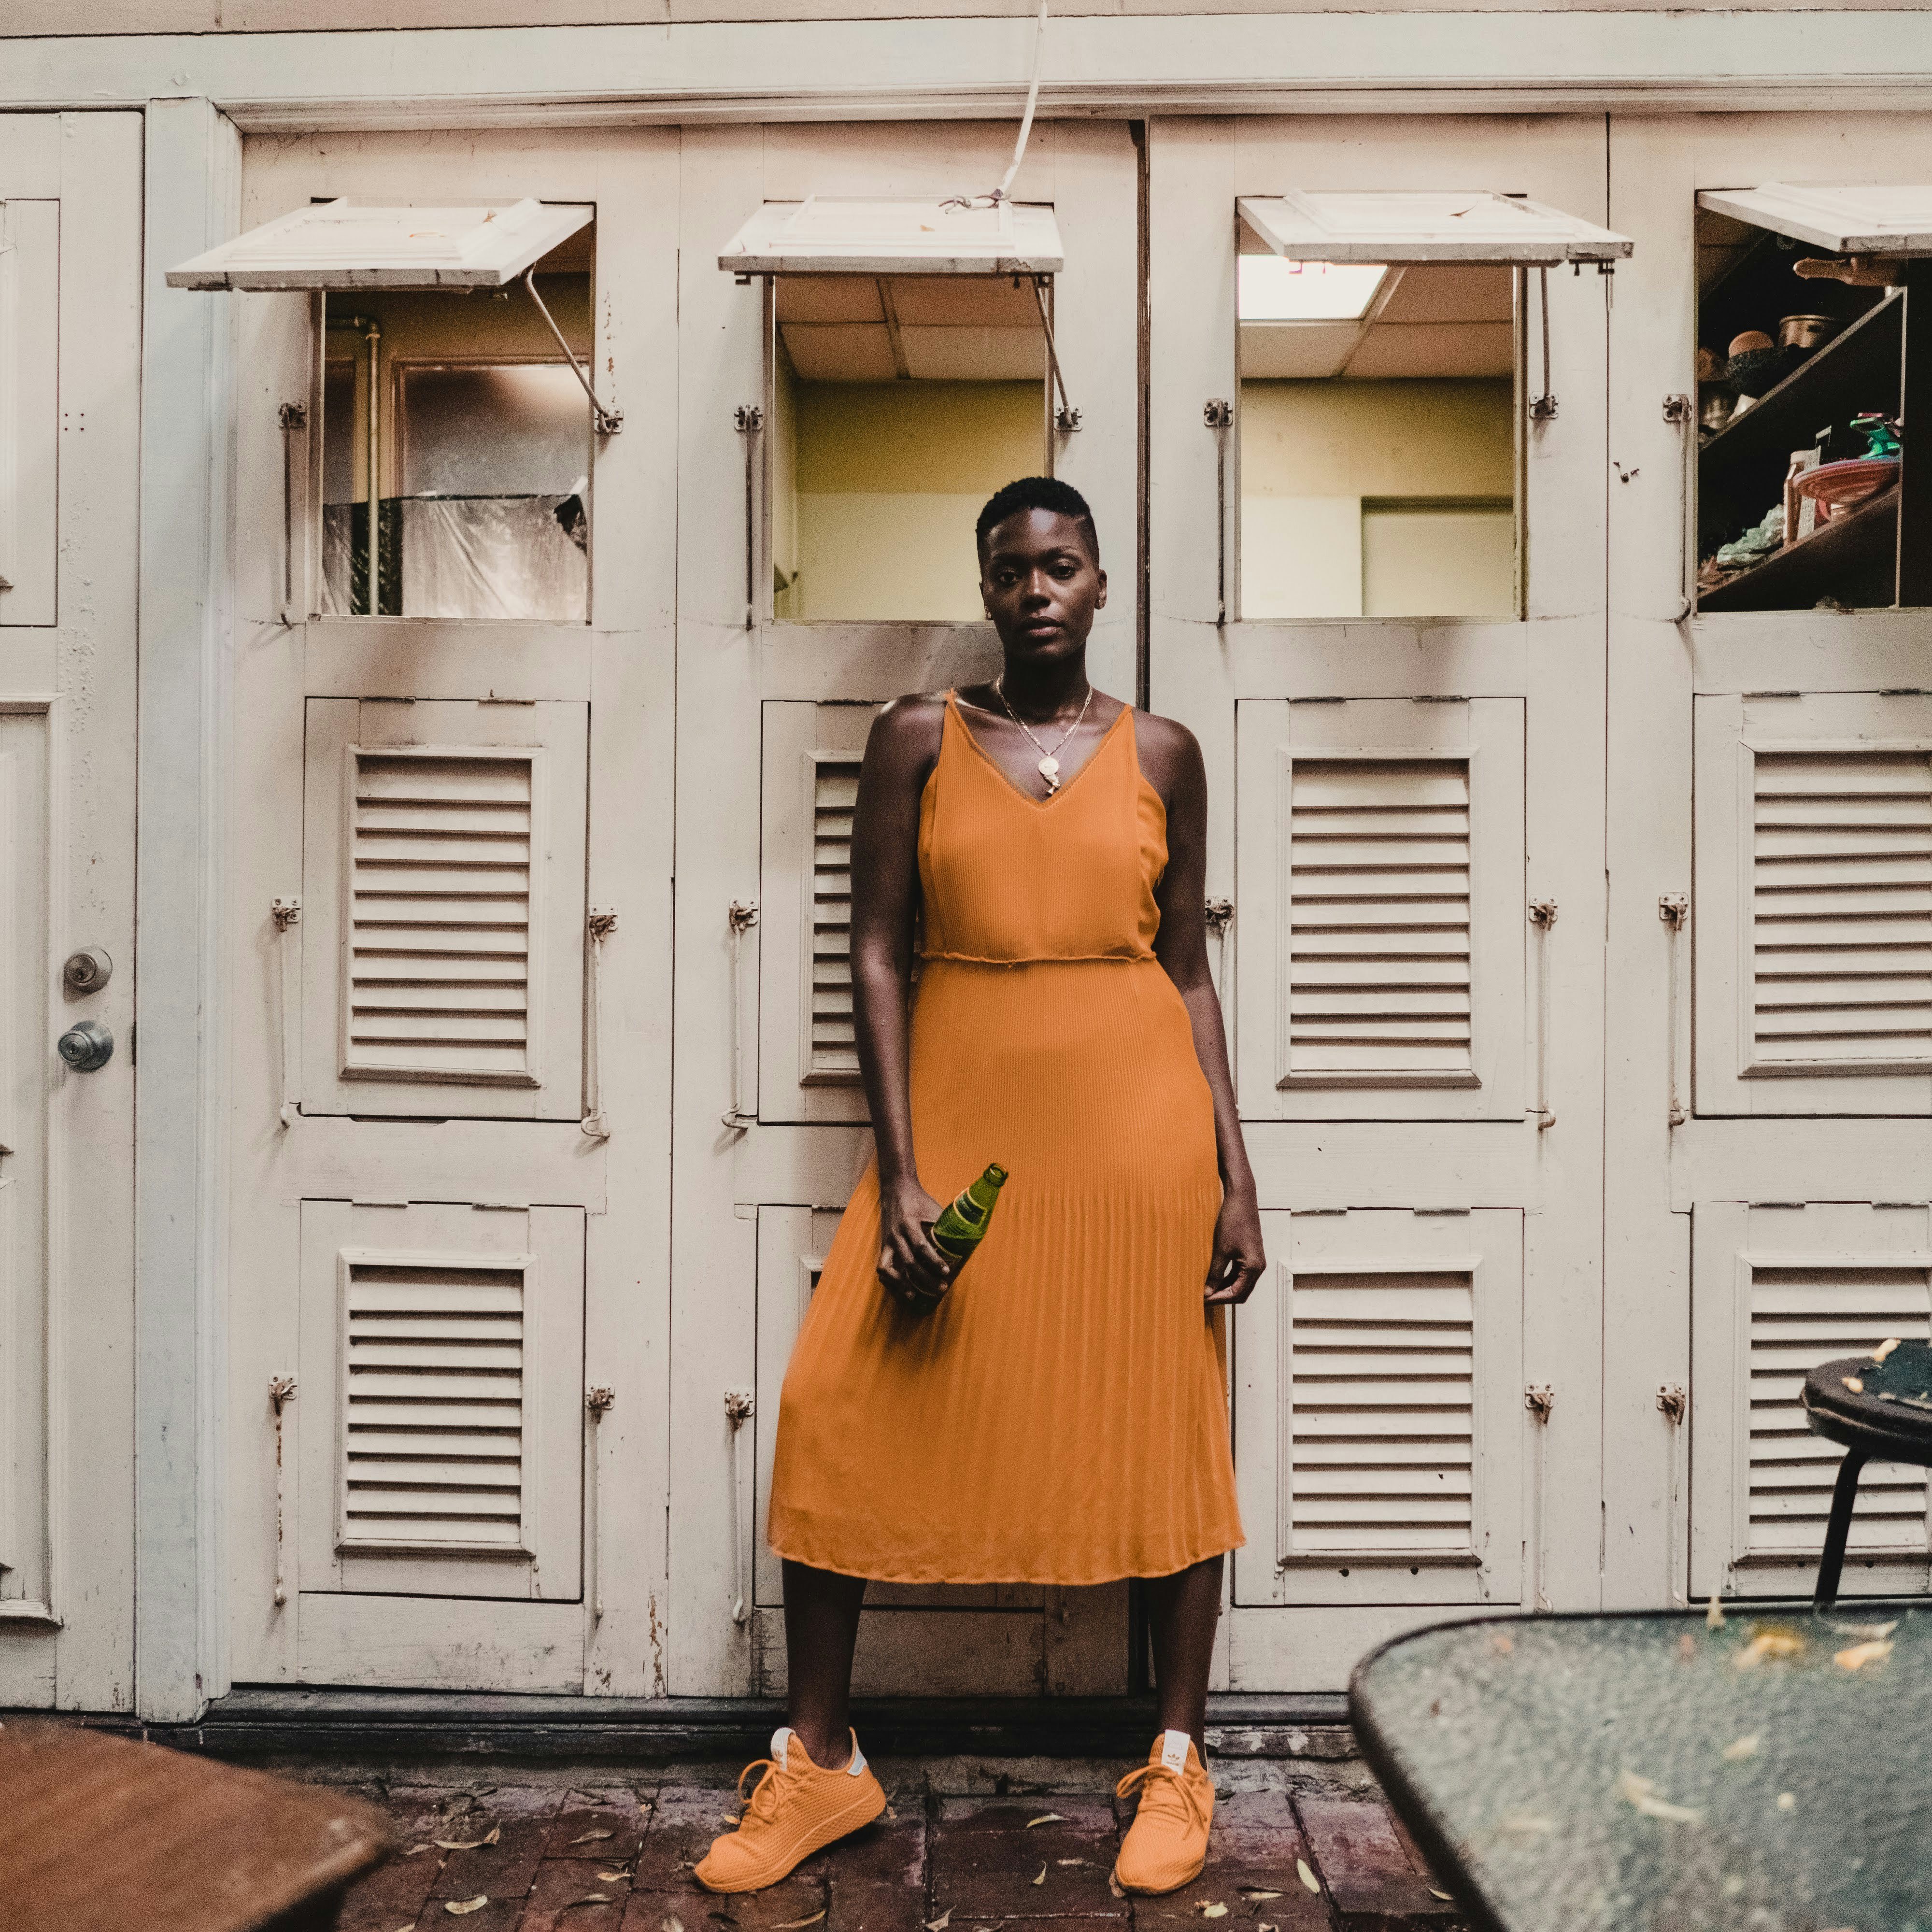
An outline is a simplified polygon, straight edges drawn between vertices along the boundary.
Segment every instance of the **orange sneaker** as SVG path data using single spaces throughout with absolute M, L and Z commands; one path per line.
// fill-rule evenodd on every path
M 816 1766 L 796 1732 L 783 1726 L 773 1734 L 771 1757 L 749 1765 L 737 1781 L 741 1800 L 746 1778 L 763 1769 L 735 1829 L 718 1838 L 693 1874 L 699 1883 L 715 1893 L 758 1891 L 775 1884 L 812 1854 L 878 1817 L 886 1806 L 886 1795 L 868 1766 L 854 1733 L 851 1760 L 834 1772 Z
M 1138 1787 L 1141 1794 L 1138 1808 L 1118 1856 L 1113 1876 L 1124 1891 L 1150 1894 L 1169 1893 L 1190 1884 L 1198 1875 L 1204 1862 L 1214 1804 L 1214 1790 L 1189 1734 L 1169 1729 L 1156 1739 L 1146 1764 L 1120 1778 L 1115 1796 L 1123 1798 Z

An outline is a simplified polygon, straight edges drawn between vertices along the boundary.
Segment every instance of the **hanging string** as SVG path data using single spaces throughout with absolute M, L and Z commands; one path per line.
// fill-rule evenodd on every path
M 1022 118 L 1012 160 L 998 186 L 988 194 L 975 196 L 949 197 L 941 206 L 964 208 L 998 207 L 1004 203 L 1022 162 L 1034 123 L 1042 74 L 1049 0 L 1041 0 L 1036 22 L 1034 64 Z

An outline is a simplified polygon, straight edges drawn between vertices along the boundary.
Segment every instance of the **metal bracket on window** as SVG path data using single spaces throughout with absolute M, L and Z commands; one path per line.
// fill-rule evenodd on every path
M 1538 268 L 1540 296 L 1543 378 L 1543 392 L 1531 398 L 1528 410 L 1532 421 L 1546 422 L 1556 419 L 1558 412 L 1558 401 L 1552 390 L 1551 373 L 1551 351 L 1547 268 Z
M 734 1132 L 744 1132 L 755 1123 L 754 1117 L 745 1112 L 742 1106 L 742 952 L 744 934 L 758 922 L 759 909 L 757 903 L 734 901 L 727 910 L 730 950 L 730 1093 L 729 1108 L 722 1118 L 723 1124 Z
M 580 1123 L 581 1132 L 588 1138 L 601 1140 L 610 1138 L 610 1130 L 602 1106 L 601 985 L 604 942 L 616 932 L 619 918 L 614 909 L 592 907 L 586 914 L 586 935 L 589 941 L 588 976 L 589 995 L 584 1075 L 584 1110 Z
M 597 397 L 589 375 L 570 347 L 536 288 L 535 268 L 526 271 L 522 281 L 592 404 L 595 428 L 598 435 L 610 436 L 620 432 L 624 418 L 620 408 L 604 406 Z
M 1696 406 L 1690 394 L 1671 392 L 1662 399 L 1662 420 L 1679 430 L 1682 448 L 1680 499 L 1678 506 L 1680 529 L 1679 602 L 1670 620 L 1679 624 L 1694 614 L 1696 592 L 1693 561 L 1693 520 L 1694 514 L 1696 459 L 1699 447 Z
M 1218 944 L 1218 959 L 1217 988 L 1225 995 L 1226 964 L 1226 954 L 1227 937 L 1235 911 L 1234 902 L 1228 898 L 1210 898 L 1205 902 L 1204 916 L 1207 926 L 1215 934 Z
M 756 565 L 758 532 L 756 512 L 756 466 L 757 439 L 765 427 L 764 410 L 758 404 L 741 404 L 734 410 L 734 427 L 745 440 L 745 628 L 748 632 L 754 627 L 756 607 Z
M 1658 906 L 1659 917 L 1667 926 L 1669 937 L 1667 1019 L 1667 1061 L 1668 1124 L 1672 1127 L 1683 1124 L 1688 1117 L 1679 1094 L 1678 1050 L 1681 939 L 1689 910 L 1688 896 L 1681 892 L 1660 895 Z
M 755 1414 L 755 1402 L 752 1394 L 740 1390 L 727 1390 L 724 1397 L 724 1413 L 730 1432 L 731 1462 L 731 1525 L 734 1594 L 731 1616 L 734 1624 L 743 1625 L 748 1614 L 745 1583 L 745 1543 L 741 1532 L 740 1492 L 742 1480 L 740 1448 L 743 1424 Z
M 1667 1503 L 1667 1592 L 1671 1603 L 1681 1608 L 1688 1606 L 1688 1593 L 1678 1585 L 1678 1569 L 1681 1444 L 1682 1426 L 1688 1418 L 1688 1394 L 1682 1385 L 1664 1384 L 1657 1391 L 1656 1406 L 1670 1425 Z
M 300 920 L 302 904 L 299 898 L 277 896 L 271 900 L 271 914 L 276 934 L 279 986 L 279 1058 L 282 1100 L 278 1119 L 284 1130 L 290 1127 L 300 1110 L 290 1063 L 290 1049 L 296 994 L 291 985 L 291 970 L 294 962 L 290 931 Z
M 276 1535 L 273 1602 L 278 1609 L 286 1603 L 284 1550 L 285 1489 L 284 1408 L 297 1394 L 297 1379 L 292 1376 L 278 1376 L 271 1378 L 268 1389 L 274 1413 L 275 1433 L 275 1510 Z
M 1046 277 L 1035 276 L 1030 279 L 1044 336 L 1052 386 L 1059 400 L 1053 416 L 1055 426 L 1063 434 L 1072 434 L 1082 428 L 1081 411 L 1070 405 L 1058 360 L 1054 333 L 1046 301 Z
M 1549 952 L 1550 933 L 1557 920 L 1558 903 L 1553 899 L 1536 899 L 1528 902 L 1528 916 L 1538 933 L 1537 981 L 1537 1043 L 1535 1066 L 1535 1103 L 1533 1112 L 1539 1131 L 1546 1130 L 1555 1124 L 1556 1117 L 1548 1105 L 1548 1048 L 1551 1022 Z
M 605 1612 L 602 1593 L 601 1484 L 600 1465 L 601 1424 L 616 1401 L 615 1390 L 608 1386 L 594 1386 L 586 1390 L 585 1406 L 590 1426 L 592 1438 L 587 1460 L 589 1479 L 587 1544 L 591 1564 L 588 1590 L 593 1622 L 600 1621 Z
M 1217 628 L 1226 626 L 1228 611 L 1227 552 L 1227 471 L 1228 435 L 1234 423 L 1234 405 L 1230 399 L 1209 399 L 1203 406 L 1203 424 L 1215 434 L 1216 440 Z
M 284 578 L 281 622 L 291 627 L 295 622 L 293 585 L 293 558 L 295 534 L 292 442 L 295 434 L 308 429 L 308 414 L 307 406 L 301 402 L 286 402 L 278 406 L 278 417 L 282 434 L 284 528 Z
M 1549 1385 L 1528 1385 L 1524 1390 L 1526 1408 L 1538 1424 L 1534 1475 L 1534 1496 L 1532 1604 L 1534 1612 L 1548 1613 L 1553 1607 L 1545 1586 L 1546 1554 L 1546 1438 L 1555 1402 L 1554 1390 Z

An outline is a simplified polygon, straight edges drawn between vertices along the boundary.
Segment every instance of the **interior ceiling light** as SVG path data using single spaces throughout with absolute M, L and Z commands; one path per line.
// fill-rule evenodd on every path
M 1386 265 L 1308 262 L 1288 260 L 1271 254 L 1243 254 L 1238 257 L 1238 316 L 1241 322 L 1345 321 L 1359 319 L 1369 308 L 1388 272 Z

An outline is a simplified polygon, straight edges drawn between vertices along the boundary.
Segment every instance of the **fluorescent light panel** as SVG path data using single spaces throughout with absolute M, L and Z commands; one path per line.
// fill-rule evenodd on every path
M 1366 312 L 1388 272 L 1385 265 L 1307 262 L 1287 260 L 1270 254 L 1243 254 L 1238 257 L 1238 316 L 1241 322 L 1354 320 Z

